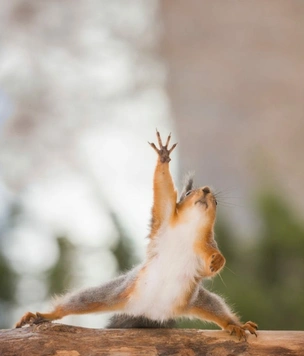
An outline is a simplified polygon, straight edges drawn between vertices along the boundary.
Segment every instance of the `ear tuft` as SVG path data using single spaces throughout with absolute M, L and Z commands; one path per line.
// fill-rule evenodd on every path
M 180 202 L 184 199 L 187 192 L 193 189 L 193 184 L 194 172 L 190 172 L 185 176 L 184 181 L 184 183 L 182 191 L 179 202 Z

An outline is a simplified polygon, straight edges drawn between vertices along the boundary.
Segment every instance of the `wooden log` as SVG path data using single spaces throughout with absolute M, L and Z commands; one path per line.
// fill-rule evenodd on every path
M 241 341 L 223 331 L 212 331 L 192 329 L 90 329 L 53 323 L 46 323 L 20 329 L 0 330 L 0 356 L 7 356 L 81 356 L 110 355 L 121 356 L 134 355 L 138 356 L 173 355 L 193 356 L 198 355 L 232 356 L 237 355 L 248 356 L 253 355 L 257 356 L 284 355 L 304 355 L 304 331 L 259 331 L 257 339 L 254 335 L 248 335 L 248 341 Z

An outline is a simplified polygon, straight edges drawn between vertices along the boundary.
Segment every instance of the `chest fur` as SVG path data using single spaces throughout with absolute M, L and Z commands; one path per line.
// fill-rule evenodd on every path
M 187 302 L 185 299 L 189 294 L 191 288 L 193 289 L 198 272 L 203 266 L 203 261 L 195 254 L 194 250 L 195 232 L 188 225 L 182 225 L 175 228 L 170 228 L 163 234 L 156 236 L 149 247 L 149 255 L 152 256 L 143 266 L 138 276 L 134 293 L 131 297 L 128 306 L 128 311 L 134 315 L 144 315 L 152 319 L 159 320 L 164 320 L 174 316 L 177 308 Z

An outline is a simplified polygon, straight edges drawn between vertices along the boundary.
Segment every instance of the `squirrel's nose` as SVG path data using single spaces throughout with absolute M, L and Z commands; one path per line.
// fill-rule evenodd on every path
M 206 186 L 207 187 L 202 188 L 202 191 L 206 194 L 210 193 L 210 188 Z

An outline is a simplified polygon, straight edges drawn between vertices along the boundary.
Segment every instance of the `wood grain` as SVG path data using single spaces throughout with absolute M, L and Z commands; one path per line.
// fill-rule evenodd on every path
M 158 355 L 167 356 L 180 355 L 187 356 L 202 355 L 227 356 L 240 355 L 245 356 L 254 355 L 258 356 L 283 355 L 304 355 L 304 331 L 258 331 L 258 337 L 249 334 L 247 342 L 238 340 L 223 331 L 214 331 L 191 329 L 90 329 L 53 323 L 46 323 L 20 329 L 0 330 L 0 356 L 48 356 L 52 355 L 59 356 L 77 356 L 110 355 L 125 356 L 130 355 L 143 356 Z

